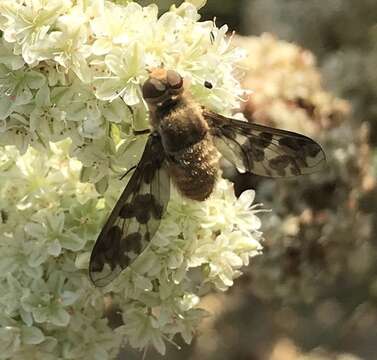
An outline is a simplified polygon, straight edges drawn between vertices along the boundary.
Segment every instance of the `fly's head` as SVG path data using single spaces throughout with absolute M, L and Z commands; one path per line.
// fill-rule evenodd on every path
M 144 99 L 147 103 L 150 110 L 152 111 L 165 109 L 177 103 L 182 99 L 184 88 L 184 82 L 182 77 L 174 70 L 168 70 L 161 68 L 156 68 L 151 71 L 148 79 L 144 83 L 142 87 L 142 94 Z

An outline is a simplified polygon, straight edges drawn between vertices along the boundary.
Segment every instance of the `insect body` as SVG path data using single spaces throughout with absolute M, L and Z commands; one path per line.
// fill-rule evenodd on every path
M 177 72 L 158 68 L 152 71 L 142 88 L 143 96 L 148 105 L 150 112 L 151 131 L 141 159 L 124 191 L 109 217 L 98 238 L 91 256 L 89 268 L 90 277 L 96 286 L 103 286 L 108 284 L 144 250 L 157 230 L 168 203 L 170 195 L 170 178 L 184 196 L 197 201 L 202 201 L 209 197 L 214 187 L 218 174 L 220 154 L 241 171 L 269 177 L 287 177 L 311 173 L 320 169 L 325 162 L 325 155 L 319 144 L 311 139 L 299 134 L 228 118 L 205 109 L 191 99 L 189 94 L 185 88 L 183 79 Z

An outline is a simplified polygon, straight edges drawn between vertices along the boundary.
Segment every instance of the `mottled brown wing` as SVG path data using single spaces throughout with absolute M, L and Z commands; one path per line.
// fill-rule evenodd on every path
M 160 221 L 166 209 L 170 196 L 170 178 L 166 169 L 165 154 L 159 135 L 154 133 L 150 135 L 140 161 L 120 198 L 113 209 L 96 242 L 91 255 L 89 267 L 89 274 L 91 279 L 96 286 L 106 286 L 144 250 L 159 227 Z
M 207 110 L 203 110 L 203 115 L 209 124 L 215 145 L 224 158 L 228 160 L 242 172 L 250 172 L 260 176 L 275 177 L 288 177 L 312 173 L 322 169 L 326 162 L 325 154 L 320 145 L 313 140 L 303 135 L 288 131 L 268 127 L 256 124 L 225 117 Z

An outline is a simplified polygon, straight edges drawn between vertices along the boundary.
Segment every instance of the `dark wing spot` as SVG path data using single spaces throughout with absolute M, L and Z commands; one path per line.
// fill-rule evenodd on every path
M 135 212 L 134 205 L 129 203 L 125 203 L 127 204 L 124 204 L 119 213 L 119 216 L 124 219 L 126 219 L 131 218 L 135 216 Z
M 149 208 L 150 209 L 152 208 L 154 203 L 155 199 L 153 195 L 149 193 L 142 195 L 142 197 L 141 199 L 143 204 Z
M 299 151 L 302 147 L 302 146 L 298 140 L 297 138 L 288 137 L 284 137 L 280 139 L 279 138 L 278 144 L 279 142 L 279 145 L 285 146 L 296 151 Z
M 147 224 L 147 223 L 151 217 L 151 216 L 148 210 L 140 208 L 137 210 L 135 215 L 137 220 L 140 224 Z
M 119 226 L 115 225 L 114 224 L 109 230 L 107 234 L 107 241 L 102 243 L 102 247 L 101 250 L 106 251 L 110 249 L 119 242 L 122 235 L 122 232 Z
M 236 137 L 236 132 L 234 130 L 227 126 L 228 127 L 223 127 L 221 133 L 226 137 L 231 139 L 235 139 Z
M 154 198 L 152 194 L 140 194 L 135 197 L 134 202 L 134 207 L 135 211 L 134 213 L 137 220 L 140 224 L 146 224 L 149 220 L 151 217 L 152 210 L 154 205 Z
M 273 137 L 272 133 L 262 132 L 261 132 L 258 137 L 259 138 L 254 139 L 255 144 L 260 147 L 262 148 L 266 148 L 270 145 L 273 138 Z
M 162 205 L 155 202 L 154 205 L 153 210 L 152 208 L 154 218 L 157 219 L 161 219 L 163 214 L 164 209 Z
M 279 174 L 283 176 L 285 172 L 285 168 L 286 170 L 292 163 L 292 159 L 287 155 L 282 155 L 278 156 L 269 160 L 269 164 L 272 169 L 276 170 Z
M 153 167 L 151 163 L 147 163 L 143 169 L 144 177 L 144 181 L 146 184 L 150 184 L 152 181 L 155 175 L 155 170 L 154 165 Z
M 280 155 L 270 160 L 270 166 L 274 169 L 283 169 L 290 165 L 291 161 L 291 158 L 287 155 Z
M 109 245 L 105 251 L 103 253 L 105 258 L 111 266 L 113 270 L 115 266 L 115 263 L 119 262 L 116 259 L 118 258 L 120 251 L 120 242 L 122 234 L 121 229 L 117 226 L 115 225 L 109 230 L 108 235 L 108 240 L 109 238 L 108 245 Z M 114 264 L 110 261 L 113 260 L 115 259 Z
M 137 207 L 146 209 L 147 211 L 152 210 L 155 200 L 154 196 L 152 194 L 146 193 L 148 194 L 140 194 L 135 197 L 134 202 L 134 206 Z
M 263 161 L 265 158 L 264 149 L 259 147 L 257 143 L 258 139 L 246 139 L 245 143 L 241 145 L 241 147 L 243 151 L 243 161 L 248 160 L 246 166 L 251 165 L 253 161 L 259 162 Z
M 103 270 L 104 266 L 104 261 L 103 256 L 99 256 L 95 258 L 97 259 L 92 260 L 90 264 L 90 267 L 91 271 L 96 272 L 101 272 Z
M 313 141 L 309 140 L 311 139 L 303 138 L 284 137 L 279 140 L 279 145 L 285 146 L 297 152 L 302 152 L 304 157 L 316 157 L 322 150 L 320 146 Z
M 123 268 L 125 268 L 130 265 L 131 260 L 128 256 L 122 253 L 120 256 L 120 257 L 118 261 L 119 265 Z
M 320 147 L 320 146 L 313 142 L 314 143 L 306 143 L 303 147 L 305 154 L 305 156 L 314 157 L 315 157 L 322 151 Z
M 138 232 L 133 232 L 135 233 L 128 234 L 123 240 L 124 248 L 122 252 L 124 251 L 128 252 L 132 251 L 138 254 L 140 253 L 142 249 L 142 245 L 141 240 L 142 242 L 142 237 L 140 233 Z
M 257 147 L 253 142 L 254 140 L 249 139 L 249 145 L 247 149 L 251 151 L 251 157 L 253 161 L 260 162 L 264 160 L 265 159 L 265 155 L 263 150 Z

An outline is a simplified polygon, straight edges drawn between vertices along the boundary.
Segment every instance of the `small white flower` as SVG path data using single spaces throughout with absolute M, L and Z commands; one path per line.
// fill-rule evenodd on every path
M 55 25 L 59 31 L 54 31 L 44 37 L 38 44 L 34 46 L 32 51 L 35 53 L 38 60 L 52 59 L 58 64 L 65 68 L 67 72 L 70 70 L 74 72 L 83 83 L 89 83 L 91 80 L 91 73 L 88 65 L 87 60 L 91 53 L 90 47 L 87 43 L 89 32 L 88 28 L 84 25 L 87 17 L 76 7 L 70 14 L 59 17 Z
M 127 46 L 131 43 L 135 42 L 142 41 L 145 35 L 145 29 L 142 24 L 153 23 L 157 20 L 158 9 L 156 5 L 151 5 L 147 7 L 142 7 L 136 3 L 131 3 L 124 7 L 124 11 L 119 11 L 119 7 L 109 3 L 104 12 L 99 16 L 93 19 L 90 24 L 96 39 L 92 46 L 92 50 L 95 55 L 103 55 L 108 54 L 113 48 Z
M 164 356 L 166 349 L 160 329 L 158 327 L 158 322 L 156 318 L 141 308 L 135 308 L 124 312 L 123 317 L 125 325 L 117 330 L 126 336 L 131 346 L 140 350 L 144 348 L 150 343 Z
M 25 61 L 29 64 L 33 64 L 39 60 L 34 51 L 34 47 L 39 45 L 37 44 L 44 39 L 51 28 L 59 17 L 61 15 L 71 7 L 71 0 L 27 0 L 23 2 L 18 2 L 4 0 L 0 5 L 0 11 L 5 20 L 0 23 L 1 29 L 4 33 L 4 39 L 9 42 L 15 43 L 15 54 L 22 54 Z
M 99 99 L 112 101 L 119 97 L 121 97 L 127 105 L 136 105 L 141 99 L 139 77 L 145 72 L 144 67 L 143 52 L 139 45 L 136 43 L 123 50 L 124 49 L 115 49 L 110 54 L 106 55 L 104 61 L 111 75 L 107 77 L 97 77 L 94 82 L 96 89 L 96 95 Z

